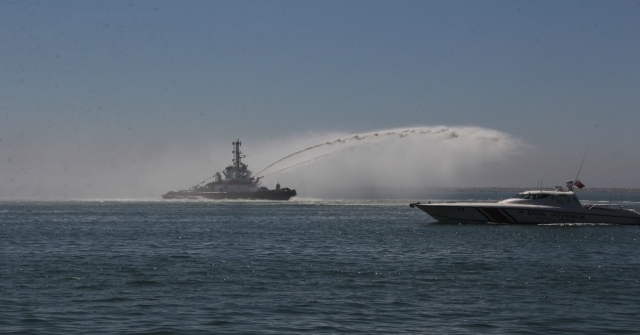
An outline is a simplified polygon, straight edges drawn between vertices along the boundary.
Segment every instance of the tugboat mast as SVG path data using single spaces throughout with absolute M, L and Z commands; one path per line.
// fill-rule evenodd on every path
M 233 152 L 235 155 L 235 159 L 234 159 L 236 170 L 239 171 L 240 169 L 241 162 L 241 158 L 245 156 L 241 156 L 240 148 L 241 144 L 241 143 L 239 139 L 238 140 L 232 143 L 235 147 L 235 149 Z

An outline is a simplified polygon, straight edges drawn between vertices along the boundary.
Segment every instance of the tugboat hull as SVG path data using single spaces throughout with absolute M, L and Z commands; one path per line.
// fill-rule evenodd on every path
M 277 200 L 286 201 L 297 194 L 295 190 L 287 189 L 282 189 L 278 190 L 273 190 L 241 193 L 219 192 L 209 192 L 187 191 L 171 191 L 163 195 L 162 194 L 163 199 L 197 199 L 201 198 L 210 199 L 238 199 L 261 200 Z
M 284 189 L 279 190 L 275 190 L 261 191 L 249 193 L 232 193 L 212 192 L 208 192 L 203 195 L 204 198 L 211 199 L 241 199 L 264 200 L 281 200 L 285 201 L 290 199 L 292 197 L 297 195 L 296 190 Z

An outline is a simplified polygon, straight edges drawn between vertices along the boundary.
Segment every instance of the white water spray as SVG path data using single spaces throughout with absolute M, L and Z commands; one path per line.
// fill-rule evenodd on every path
M 491 141 L 496 142 L 503 138 L 511 137 L 509 135 L 497 132 L 493 134 L 486 134 L 485 129 L 474 127 L 452 127 L 438 126 L 436 127 L 423 127 L 403 128 L 384 130 L 360 134 L 355 134 L 315 144 L 291 153 L 275 161 L 256 173 L 256 176 L 273 166 L 285 160 L 312 150 L 330 146 L 341 146 L 351 144 L 355 142 L 369 142 L 393 138 L 398 138 L 400 139 L 411 136 L 430 136 L 442 140 L 455 139 L 460 137 L 461 135 L 467 137 L 475 135 L 475 139 L 482 141 Z M 321 155 L 265 175 L 266 176 L 298 166 L 327 156 L 335 151 Z
M 328 154 L 322 154 L 324 155 L 317 156 L 312 158 L 295 164 L 278 170 L 267 174 L 261 177 L 266 177 L 277 173 L 283 171 L 293 168 L 297 166 L 315 161 L 322 158 L 327 157 L 330 155 Z M 261 171 L 262 172 L 264 169 Z
M 530 146 L 507 133 L 480 127 L 450 126 L 391 129 L 348 135 L 334 135 L 331 140 L 317 141 L 307 141 L 315 144 L 299 146 L 303 149 L 294 150 L 269 164 L 256 175 L 272 178 L 277 174 L 279 183 L 298 190 L 300 197 L 341 198 L 407 197 L 411 189 L 421 195 L 425 187 L 485 187 L 518 185 L 523 175 L 528 175 Z M 279 144 L 271 144 L 266 147 L 281 147 L 283 141 L 290 146 L 292 141 L 281 139 Z M 269 179 L 272 184 L 277 179 Z

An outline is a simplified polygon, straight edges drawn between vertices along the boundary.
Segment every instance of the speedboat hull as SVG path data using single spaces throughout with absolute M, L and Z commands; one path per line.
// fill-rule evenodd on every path
M 640 224 L 640 214 L 632 210 L 595 206 L 590 206 L 568 209 L 560 207 L 546 206 L 522 206 L 493 203 L 433 203 L 423 204 L 417 203 L 412 205 L 424 211 L 438 221 L 449 222 L 479 222 L 536 224 L 547 223 L 600 223 L 623 224 Z

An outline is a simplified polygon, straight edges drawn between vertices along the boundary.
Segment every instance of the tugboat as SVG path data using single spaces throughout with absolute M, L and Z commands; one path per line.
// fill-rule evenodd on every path
M 297 194 L 295 189 L 281 188 L 279 182 L 275 189 L 271 190 L 266 187 L 260 185 L 261 176 L 256 178 L 252 176 L 252 171 L 248 170 L 248 165 L 243 163 L 241 159 L 247 157 L 240 152 L 241 141 L 238 140 L 232 143 L 234 148 L 234 158 L 231 165 L 227 166 L 222 172 L 216 172 L 216 174 L 197 185 L 192 187 L 188 190 L 174 191 L 170 191 L 162 195 L 163 199 L 195 199 L 199 198 L 216 199 L 241 199 L 264 200 L 288 200 Z M 202 184 L 213 177 L 213 181 L 203 185 Z

